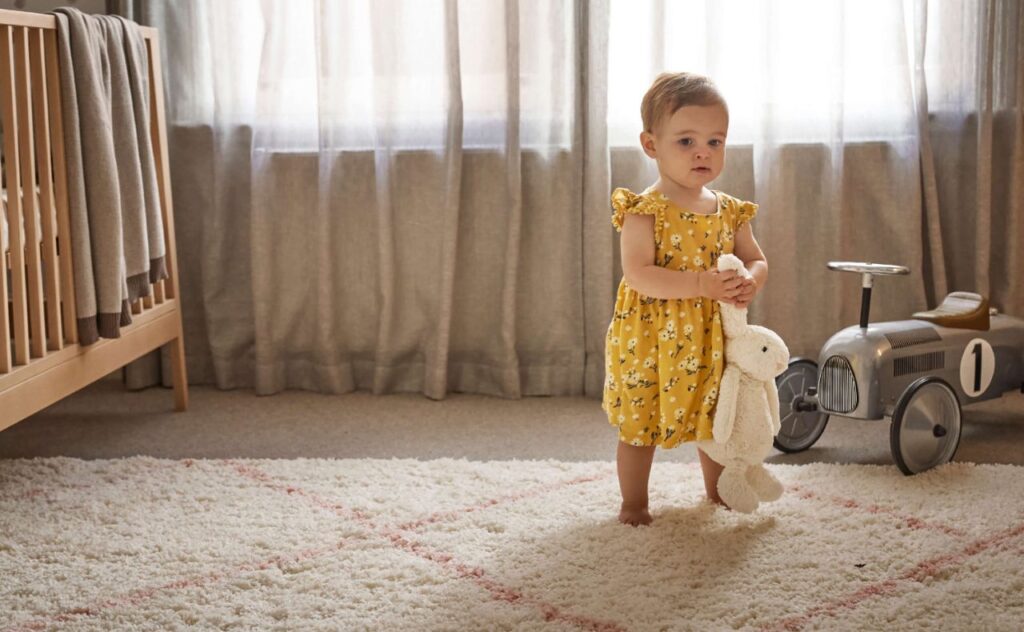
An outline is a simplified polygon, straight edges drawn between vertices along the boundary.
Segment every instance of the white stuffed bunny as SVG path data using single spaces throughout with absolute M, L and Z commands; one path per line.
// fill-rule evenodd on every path
M 726 303 L 719 303 L 725 342 L 724 348 L 725 366 L 719 389 L 718 401 L 713 424 L 713 441 L 700 441 L 697 446 L 716 462 L 724 466 L 717 487 L 721 500 L 734 510 L 745 513 L 754 511 L 759 503 L 776 500 L 782 495 L 783 485 L 761 464 L 772 448 L 772 439 L 780 429 L 780 406 L 774 378 L 785 370 L 789 361 L 789 351 L 782 339 L 774 332 L 764 327 L 747 324 L 747 311 Z M 741 260 L 734 255 L 726 253 L 718 261 L 718 270 L 736 270 L 739 275 L 751 277 Z

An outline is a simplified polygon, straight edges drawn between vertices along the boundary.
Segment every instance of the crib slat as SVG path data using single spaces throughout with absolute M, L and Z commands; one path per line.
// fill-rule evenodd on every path
M 11 325 L 8 306 L 11 300 L 11 290 L 8 286 L 8 276 L 7 271 L 10 264 L 9 251 L 0 252 L 0 342 L 0 374 L 5 374 L 10 372 L 12 368 L 12 362 L 11 347 L 9 343 L 11 334 Z M 8 237 L 7 242 L 11 243 L 8 229 L 11 213 L 3 203 L 2 213 L 7 217 L 7 222 L 0 222 L 0 245 L 4 242 L 4 235 Z M 0 86 L 3 104 L 8 102 L 8 86 L 0 79 Z M 0 44 L 4 41 L 4 30 L 0 29 Z M 6 155 L 7 149 L 6 141 L 3 150 Z M 10 161 L 5 156 L 5 161 Z
M 28 333 L 28 322 L 24 268 L 24 249 L 21 228 L 23 215 L 20 170 L 19 165 L 20 161 L 18 144 L 19 128 L 15 90 L 13 40 L 12 27 L 6 26 L 0 28 L 0 89 L 4 136 L 5 167 L 8 199 L 7 203 L 11 268 L 11 302 L 14 330 L 14 365 L 27 364 L 29 360 Z
M 27 27 L 19 27 L 14 30 L 14 51 L 17 109 L 19 120 L 18 133 L 20 168 L 22 179 L 23 213 L 25 232 L 26 273 L 31 357 L 43 357 L 46 348 L 42 277 L 39 243 L 40 237 L 37 225 L 38 205 L 33 122 L 32 109 Z
M 169 276 L 165 288 L 166 298 L 176 298 L 178 294 L 178 287 L 175 234 L 171 216 L 172 200 L 168 159 L 164 104 L 162 96 L 162 73 L 158 41 L 155 35 L 146 39 L 149 64 L 150 102 L 150 128 L 160 200 L 166 247 L 165 252 L 167 268 Z
M 0 346 L 0 375 L 10 372 L 11 368 L 11 352 L 9 343 L 10 337 L 10 327 L 8 306 L 9 300 L 9 295 L 7 281 L 7 266 L 8 258 L 5 250 L 0 255 L 0 341 L 4 342 Z M 4 241 L 3 237 L 6 233 L 5 223 L 0 222 L 0 245 Z M 5 208 L 0 212 L 6 213 Z
M 48 28 L 43 34 L 45 52 L 47 90 L 49 105 L 49 119 L 54 167 L 54 194 L 57 212 L 57 240 L 62 300 L 61 305 L 64 327 L 64 341 L 68 344 L 77 343 L 78 337 L 76 301 L 73 282 L 72 253 L 70 230 L 70 225 L 62 111 L 56 31 Z
M 160 280 L 153 284 L 153 290 L 156 304 L 161 304 L 165 301 L 164 288 L 164 280 Z
M 60 314 L 60 291 L 57 264 L 56 232 L 54 224 L 55 212 L 53 193 L 53 175 L 50 151 L 49 108 L 46 92 L 46 70 L 43 64 L 43 33 L 41 29 L 31 29 L 29 47 L 34 108 L 33 112 L 35 119 L 37 168 L 39 173 L 40 191 L 40 212 L 43 240 L 41 245 L 43 261 L 45 307 L 48 337 L 48 350 L 58 350 L 63 348 L 63 335 Z
M 147 53 L 149 64 L 150 92 L 151 132 L 159 189 L 166 246 L 166 260 L 169 277 L 165 286 L 165 293 L 168 299 L 180 301 L 176 246 L 166 130 L 160 48 L 158 32 L 151 28 L 146 35 Z M 176 339 L 170 344 L 170 361 L 172 369 L 176 410 L 183 411 L 187 409 L 188 396 L 184 341 L 179 302 L 174 308 L 178 315 Z

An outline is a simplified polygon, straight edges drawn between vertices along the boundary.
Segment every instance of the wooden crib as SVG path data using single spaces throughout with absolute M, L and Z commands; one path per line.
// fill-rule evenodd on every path
M 83 346 L 78 344 L 70 237 L 66 167 L 64 151 L 55 17 L 0 9 L 0 112 L 2 116 L 6 185 L 6 237 L 3 250 L 4 269 L 0 277 L 0 295 L 6 309 L 0 309 L 0 339 L 8 342 L 0 347 L 0 431 L 157 348 L 169 344 L 176 410 L 187 408 L 187 388 L 169 172 L 158 31 L 144 26 L 150 73 L 151 136 L 156 163 L 169 277 L 152 285 L 150 295 L 132 304 L 132 324 L 121 328 L 121 337 Z

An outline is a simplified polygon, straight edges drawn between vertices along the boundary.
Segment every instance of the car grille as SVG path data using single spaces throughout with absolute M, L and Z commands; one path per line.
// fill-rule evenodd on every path
M 895 359 L 893 366 L 893 375 L 896 377 L 909 374 L 940 370 L 944 368 L 944 351 L 937 351 L 929 353 L 910 356 Z
M 818 395 L 819 404 L 824 410 L 842 413 L 849 413 L 857 407 L 858 401 L 858 391 L 854 373 L 850 364 L 846 358 L 836 355 L 829 358 L 825 363 L 819 376 Z
M 940 341 L 941 338 L 934 328 L 930 326 L 915 328 L 886 333 L 884 334 L 890 344 L 892 349 L 897 349 L 929 342 Z

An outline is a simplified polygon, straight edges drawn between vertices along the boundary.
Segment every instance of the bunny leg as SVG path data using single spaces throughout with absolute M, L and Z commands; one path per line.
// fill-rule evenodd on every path
M 764 502 L 768 502 L 776 500 L 781 497 L 784 488 L 781 482 L 769 471 L 761 464 L 756 464 L 749 467 L 746 472 L 746 478 L 760 500 Z
M 738 463 L 736 464 L 727 464 L 718 481 L 718 491 L 721 498 L 731 509 L 744 513 L 751 513 L 756 509 L 759 503 L 758 497 L 750 486 L 744 474 L 746 468 L 745 464 Z

